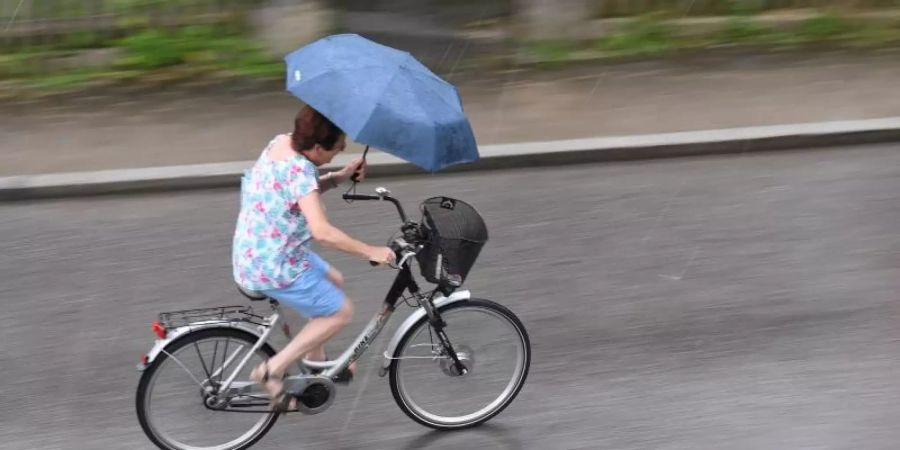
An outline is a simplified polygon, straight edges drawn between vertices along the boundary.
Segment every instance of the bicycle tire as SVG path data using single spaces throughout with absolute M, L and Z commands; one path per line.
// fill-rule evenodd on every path
M 518 334 L 521 342 L 524 357 L 521 372 L 513 387 L 499 404 L 488 411 L 472 419 L 458 423 L 441 423 L 415 411 L 400 385 L 399 372 L 403 354 L 410 340 L 415 337 L 420 329 L 424 326 L 428 326 L 428 320 L 426 316 L 417 321 L 402 337 L 393 355 L 393 359 L 390 365 L 390 377 L 389 382 L 394 399 L 401 410 L 414 421 L 422 425 L 439 430 L 456 430 L 474 427 L 482 424 L 496 416 L 508 407 L 520 392 L 527 378 L 531 361 L 531 351 L 530 340 L 526 329 L 518 317 L 509 309 L 495 302 L 484 299 L 473 299 L 465 301 L 452 303 L 438 308 L 439 315 L 459 309 L 478 308 L 491 311 L 503 317 L 514 327 Z M 447 330 L 452 331 L 452 325 L 448 325 Z
M 147 416 L 147 395 L 156 370 L 170 357 L 165 353 L 160 353 L 156 358 L 143 372 L 139 382 L 136 394 L 136 410 L 139 422 L 146 436 L 159 448 L 165 450 L 183 450 L 182 448 L 174 446 L 156 433 Z M 252 347 L 258 340 L 258 336 L 245 331 L 233 328 L 212 328 L 189 333 L 177 339 L 166 347 L 166 351 L 170 354 L 174 354 L 180 349 L 197 341 L 214 337 L 223 337 L 245 342 Z M 266 423 L 255 433 L 245 440 L 233 446 L 224 447 L 228 450 L 245 450 L 260 440 L 274 425 L 279 415 L 278 413 L 271 413 Z M 259 349 L 270 358 L 275 355 L 275 351 L 268 343 L 264 343 Z

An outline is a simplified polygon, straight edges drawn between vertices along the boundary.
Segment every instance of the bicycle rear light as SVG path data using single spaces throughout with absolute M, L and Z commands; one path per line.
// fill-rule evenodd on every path
M 162 326 L 161 322 L 157 320 L 152 323 L 151 330 L 161 339 L 165 339 L 167 334 L 166 328 Z

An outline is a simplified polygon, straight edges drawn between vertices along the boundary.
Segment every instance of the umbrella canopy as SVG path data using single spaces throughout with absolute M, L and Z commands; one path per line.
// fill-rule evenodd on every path
M 451 165 L 475 161 L 478 157 L 477 145 L 470 125 L 465 115 L 457 89 L 433 73 L 409 53 L 379 44 L 355 34 L 343 34 L 323 38 L 292 52 L 285 57 L 287 68 L 286 86 L 288 91 L 327 117 L 355 141 L 384 151 L 433 172 Z

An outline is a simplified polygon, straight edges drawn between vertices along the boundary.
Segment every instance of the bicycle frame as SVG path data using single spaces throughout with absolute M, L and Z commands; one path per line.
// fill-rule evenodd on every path
M 339 373 L 363 355 L 382 330 L 395 310 L 397 302 L 403 297 L 404 292 L 408 290 L 411 294 L 415 295 L 419 294 L 419 289 L 413 277 L 408 263 L 401 268 L 387 294 L 380 310 L 373 316 L 354 341 L 336 360 L 319 362 L 303 360 L 303 364 L 311 368 L 324 369 L 323 376 L 331 377 Z
M 341 354 L 337 359 L 328 361 L 311 361 L 303 359 L 300 364 L 307 369 L 322 369 L 321 376 L 331 378 L 338 374 L 363 355 L 385 327 L 406 291 L 418 297 L 419 289 L 411 271 L 409 264 L 405 264 L 399 271 L 383 302 L 382 307 L 369 321 L 351 344 Z M 222 327 L 230 327 L 237 328 L 255 335 L 259 338 L 237 365 L 219 388 L 219 392 L 228 392 L 234 382 L 237 375 L 259 348 L 267 342 L 272 332 L 278 328 L 282 320 L 279 303 L 272 301 L 273 313 L 260 324 L 255 325 L 245 322 L 232 322 L 212 321 L 198 322 L 171 330 L 164 339 L 158 339 L 153 348 L 138 367 L 139 372 L 145 368 L 174 341 L 191 333 L 203 329 Z M 420 301 L 420 306 L 400 326 L 386 348 L 383 366 L 379 374 L 384 377 L 395 349 L 403 335 L 420 319 L 427 315 L 434 318 L 434 310 L 442 305 L 469 299 L 471 294 L 467 291 L 457 291 L 448 297 L 435 291 Z M 214 369 L 223 372 L 231 363 L 230 359 L 223 367 Z M 288 378 L 301 378 L 308 375 L 302 374 Z

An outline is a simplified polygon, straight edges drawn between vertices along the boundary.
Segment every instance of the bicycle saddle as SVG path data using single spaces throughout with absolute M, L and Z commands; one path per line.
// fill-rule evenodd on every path
M 236 286 L 240 293 L 252 301 L 260 301 L 269 298 L 264 294 L 260 292 L 246 289 L 240 286 L 241 285 L 236 285 Z

